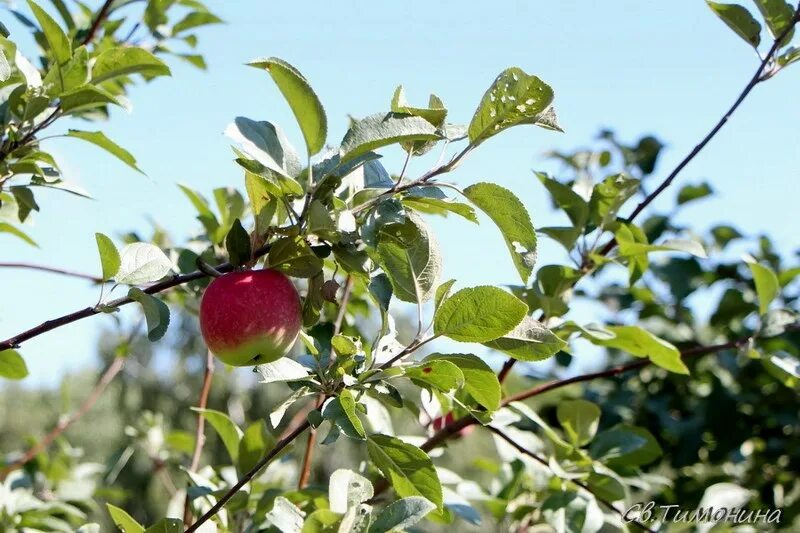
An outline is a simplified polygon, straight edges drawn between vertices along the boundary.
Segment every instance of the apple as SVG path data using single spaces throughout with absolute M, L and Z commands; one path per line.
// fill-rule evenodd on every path
M 200 326 L 203 338 L 211 352 L 222 361 L 233 366 L 251 366 L 274 361 L 287 354 L 297 337 L 302 325 L 302 310 L 299 295 L 289 278 L 282 273 L 274 270 L 265 269 L 233 272 L 215 278 L 204 291 L 200 306 Z
M 455 418 L 452 411 L 445 415 L 436 417 L 430 422 L 430 426 L 434 431 L 438 431 L 442 429 L 446 426 L 454 422 Z M 467 436 L 473 432 L 475 428 L 474 425 L 469 425 L 459 430 L 457 433 L 458 438 Z

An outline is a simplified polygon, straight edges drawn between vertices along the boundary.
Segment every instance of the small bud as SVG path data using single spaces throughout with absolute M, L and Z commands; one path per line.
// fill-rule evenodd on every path
M 321 289 L 322 297 L 329 302 L 336 303 L 336 297 L 340 286 L 334 279 L 330 279 L 332 280 L 325 281 Z

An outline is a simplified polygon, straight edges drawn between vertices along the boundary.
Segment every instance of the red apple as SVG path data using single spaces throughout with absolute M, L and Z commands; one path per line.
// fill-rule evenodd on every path
M 210 351 L 225 363 L 235 366 L 250 366 L 275 361 L 287 353 L 295 341 L 302 325 L 302 311 L 299 295 L 289 278 L 276 270 L 254 270 L 228 273 L 213 280 L 206 289 L 200 305 L 200 326 L 203 337 Z
M 438 431 L 442 429 L 446 426 L 454 422 L 455 418 L 452 411 L 445 415 L 436 417 L 430 422 L 430 426 L 434 431 Z M 457 434 L 459 438 L 467 436 L 473 432 L 475 428 L 473 424 L 460 429 Z

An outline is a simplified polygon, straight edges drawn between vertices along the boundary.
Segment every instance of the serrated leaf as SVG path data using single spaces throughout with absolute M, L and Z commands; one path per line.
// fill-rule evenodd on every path
M 148 339 L 152 342 L 156 341 L 162 338 L 166 332 L 170 321 L 170 312 L 169 308 L 164 302 L 157 298 L 148 294 L 136 287 L 132 287 L 129 291 L 127 296 L 132 300 L 137 301 L 142 307 L 146 321 L 148 333 Z
M 494 340 L 484 343 L 485 346 L 501 351 L 517 360 L 526 361 L 538 361 L 546 359 L 554 355 L 566 347 L 566 343 L 539 322 L 531 317 L 526 316 L 513 330 Z
M 160 248 L 152 244 L 139 242 L 126 245 L 120 255 L 120 266 L 115 279 L 116 283 L 135 285 L 156 281 L 164 277 L 172 269 L 172 263 Z
M 536 76 L 529 75 L 519 68 L 512 67 L 500 73 L 484 95 L 468 127 L 468 135 L 472 144 L 477 144 L 510 127 L 523 124 L 538 124 L 540 115 L 548 109 L 554 97 L 552 88 Z M 548 125 L 552 120 L 545 121 Z
M 443 392 L 449 392 L 460 388 L 464 385 L 465 379 L 464 375 L 457 365 L 452 362 L 442 359 L 427 360 L 419 364 L 405 368 L 404 372 L 406 377 L 419 384 L 427 388 L 432 387 Z
M 28 0 L 28 4 L 41 27 L 55 61 L 60 65 L 66 63 L 72 56 L 72 48 L 70 40 L 66 33 L 48 13 L 32 0 Z
M 794 9 L 791 3 L 781 0 L 755 0 L 755 3 L 765 20 L 772 36 L 777 39 L 793 23 Z M 793 37 L 794 31 L 792 28 L 781 43 L 787 44 Z
M 384 146 L 411 141 L 432 141 L 440 138 L 435 127 L 422 118 L 394 113 L 379 113 L 355 122 L 348 131 L 341 142 L 340 154 L 342 163 L 356 158 L 361 155 Z
M 438 360 L 451 362 L 457 366 L 463 375 L 465 391 L 480 405 L 491 411 L 497 410 L 500 406 L 502 392 L 500 384 L 496 374 L 489 365 L 477 356 L 470 354 L 445 354 L 435 353 L 423 359 L 426 361 Z
M 337 397 L 327 402 L 322 411 L 323 417 L 338 426 L 344 434 L 353 439 L 365 439 L 366 435 L 363 425 L 356 412 L 356 402 L 351 392 L 344 388 Z
M 535 264 L 537 253 L 537 243 L 536 234 L 530 216 L 521 201 L 510 191 L 498 185 L 491 183 L 479 183 L 468 187 L 464 191 L 465 196 L 490 217 L 501 231 L 516 268 L 523 282 L 527 282 Z
M 415 496 L 411 496 L 393 502 L 380 512 L 376 520 L 369 529 L 369 533 L 387 533 L 391 531 L 405 530 L 422 520 L 427 514 L 436 509 L 436 505 L 424 497 Z
M 761 26 L 758 22 L 746 8 L 736 4 L 725 4 L 709 1 L 707 0 L 707 4 L 724 23 L 749 44 L 756 49 L 760 43 L 760 38 Z
M 432 297 L 441 272 L 441 253 L 435 235 L 418 215 L 409 212 L 405 221 L 401 224 L 391 224 L 384 226 L 378 234 L 378 240 L 375 250 L 376 260 L 391 282 L 394 296 L 401 300 L 409 302 L 426 301 Z
M 61 110 L 66 114 L 72 113 L 109 105 L 121 105 L 119 100 L 113 95 L 107 91 L 98 87 L 92 86 L 84 86 L 61 95 L 60 99 L 61 105 Z
M 271 58 L 263 60 L 255 60 L 248 65 L 267 70 L 287 101 L 295 116 L 305 140 L 309 156 L 316 154 L 324 147 L 327 134 L 327 118 L 322 104 L 304 76 L 294 67 L 286 62 L 277 58 Z
M 269 169 L 280 174 L 293 178 L 300 174 L 302 166 L 295 150 L 289 142 L 281 128 L 267 121 L 256 121 L 243 117 L 238 117 L 225 130 L 226 135 L 239 143 L 247 154 Z
M 290 276 L 304 278 L 309 278 L 314 276 L 322 270 L 323 266 L 323 260 L 316 255 L 311 249 L 306 241 L 300 236 L 294 237 L 286 237 L 279 239 L 273 243 L 268 256 L 268 261 L 271 268 L 285 273 Z
M 370 436 L 367 440 L 367 446 L 370 459 L 391 484 L 397 494 L 402 497 L 421 496 L 429 500 L 441 511 L 443 499 L 441 485 L 437 473 L 429 456 L 422 450 L 395 437 L 378 434 Z
M 107 503 L 106 506 L 114 524 L 124 533 L 144 533 L 145 528 L 129 515 L 127 512 L 120 508 Z
M 124 163 L 138 172 L 143 173 L 137 166 L 136 160 L 132 154 L 108 138 L 103 132 L 99 131 L 93 132 L 76 130 L 70 129 L 66 135 L 70 137 L 78 138 L 95 145 L 103 149 Z
M 114 47 L 103 51 L 96 59 L 92 69 L 92 83 L 100 83 L 116 77 L 137 74 L 145 75 L 148 79 L 171 74 L 169 67 L 162 61 L 150 52 L 141 47 Z
M 434 319 L 434 331 L 436 335 L 442 335 L 463 342 L 487 342 L 501 337 L 516 327 L 527 313 L 527 305 L 514 296 L 498 288 L 489 286 L 481 286 L 460 290 L 444 301 L 436 312 Z
M 256 366 L 257 372 L 261 375 L 262 379 L 261 383 L 268 383 L 292 381 L 308 378 L 309 373 L 308 369 L 294 360 L 288 357 L 283 357 L 275 361 Z
M 25 362 L 21 355 L 15 350 L 10 349 L 6 350 L 0 351 L 0 376 L 12 380 L 19 380 L 25 378 L 28 374 L 28 370 Z
M 192 407 L 192 410 L 201 414 L 216 431 L 223 443 L 233 463 L 237 462 L 239 450 L 239 443 L 243 435 L 242 431 L 225 413 L 210 409 L 204 409 Z

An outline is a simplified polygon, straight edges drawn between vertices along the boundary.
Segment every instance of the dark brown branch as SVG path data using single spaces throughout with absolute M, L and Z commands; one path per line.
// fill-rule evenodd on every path
M 0 470 L 0 480 L 4 480 L 9 473 L 21 467 L 45 450 L 53 441 L 90 410 L 101 396 L 111 382 L 124 367 L 124 358 L 117 356 L 107 368 L 95 386 L 76 412 L 60 420 L 45 437 L 27 451 L 22 457 Z
M 20 262 L 0 262 L 0 268 L 11 268 L 35 270 L 65 275 L 66 276 L 88 280 L 98 284 L 103 282 L 102 278 L 97 276 L 49 266 Z
M 189 468 L 189 471 L 195 472 L 199 468 L 200 460 L 205 441 L 205 418 L 202 413 L 198 413 L 195 440 L 195 445 Z M 203 380 L 198 405 L 199 409 L 205 409 L 207 406 L 214 368 L 214 357 L 211 351 L 208 349 L 207 354 Z M 185 527 L 190 525 L 193 517 L 188 490 L 184 502 L 184 512 L 183 519 Z
M 0 351 L 15 348 L 25 341 L 68 324 L 102 313 L 100 309 L 93 307 L 87 307 L 47 321 L 14 336 L 0 342 Z M 142 290 L 146 293 L 153 294 L 162 292 L 184 284 L 204 278 L 206 274 L 198 270 L 188 274 L 178 275 L 166 280 L 152 285 Z M 132 303 L 134 301 L 126 297 L 122 297 L 107 303 L 106 307 L 118 307 Z M 234 267 L 229 263 L 223 263 L 214 268 L 221 272 L 230 272 Z M 261 257 L 269 251 L 271 245 L 267 244 L 256 251 L 253 257 Z
M 101 25 L 106 18 L 114 0 L 106 0 L 98 12 L 87 33 L 81 42 L 81 45 L 87 45 L 94 39 Z
M 776 37 L 770 49 L 764 57 L 755 73 L 729 109 L 712 128 L 706 135 L 669 174 L 658 187 L 644 198 L 624 221 L 630 223 L 669 186 L 680 173 L 703 149 L 716 135 L 729 120 L 734 113 L 757 84 L 765 79 L 764 76 L 767 72 L 767 67 L 770 66 L 784 39 L 800 20 L 800 4 L 798 4 L 791 22 L 780 35 Z M 605 256 L 615 247 L 616 243 L 615 239 L 611 239 L 600 251 L 600 255 Z
M 204 514 L 193 524 L 186 529 L 185 533 L 191 533 L 198 530 L 199 527 L 219 512 L 226 503 L 245 485 L 249 482 L 273 459 L 285 448 L 307 429 L 311 426 L 307 420 L 284 438 L 279 441 L 259 462 L 230 488 L 226 493 L 219 497 L 218 501 Z
M 558 474 L 551 469 L 547 460 L 518 443 L 505 433 L 495 427 L 487 426 L 488 429 L 506 442 L 520 452 L 532 458 L 547 468 L 558 478 Z M 622 518 L 625 523 L 633 523 L 644 531 L 654 533 L 656 532 L 639 521 L 626 519 L 623 512 L 618 509 L 609 501 L 595 494 L 588 485 L 577 479 L 568 479 L 567 481 L 575 484 L 593 495 L 595 499 L 603 504 Z

